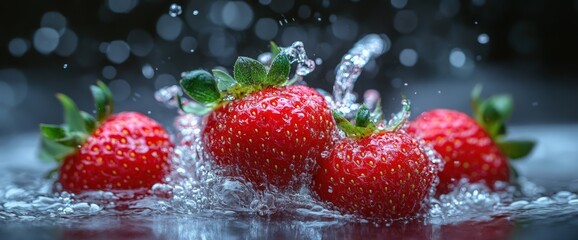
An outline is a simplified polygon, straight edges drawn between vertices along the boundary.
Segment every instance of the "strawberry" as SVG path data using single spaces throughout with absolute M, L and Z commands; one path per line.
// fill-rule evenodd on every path
M 322 201 L 328 201 L 339 210 L 345 213 L 349 213 L 370 219 L 396 219 L 416 217 L 424 208 L 424 202 L 429 195 L 433 187 L 435 177 L 436 165 L 427 157 L 426 153 L 417 140 L 408 135 L 398 128 L 403 124 L 403 120 L 388 128 L 368 120 L 370 115 L 369 110 L 363 105 L 358 112 L 355 122 L 355 126 L 338 114 L 334 114 L 339 127 L 346 133 L 347 137 L 339 141 L 332 149 L 327 160 L 319 162 L 319 167 L 313 177 L 312 189 Z
M 160 124 L 142 114 L 134 112 L 124 112 L 113 115 L 112 95 L 104 83 L 98 82 L 97 86 L 91 86 L 92 93 L 95 99 L 97 114 L 96 119 L 85 112 L 79 112 L 74 102 L 63 94 L 56 95 L 64 107 L 66 124 L 62 126 L 42 124 L 40 127 L 42 135 L 40 158 L 56 160 L 60 164 L 58 182 L 64 191 L 75 193 L 93 190 L 142 190 L 150 188 L 153 184 L 161 182 L 168 171 L 170 152 L 173 146 L 167 133 Z
M 290 70 L 290 62 L 287 54 L 282 51 L 273 58 L 270 68 L 255 60 L 245 57 L 238 57 L 234 67 L 234 78 L 223 71 L 215 69 L 212 74 L 202 70 L 198 70 L 184 73 L 180 83 L 186 93 L 202 105 L 191 103 L 183 106 L 183 110 L 201 115 L 208 113 L 205 126 L 202 134 L 204 147 L 216 164 L 229 170 L 233 175 L 241 176 L 259 188 L 271 185 L 284 189 L 295 189 L 310 178 L 312 166 L 321 157 L 321 153 L 330 145 L 333 137 L 334 123 L 329 107 L 322 96 L 311 88 L 300 85 L 291 85 L 294 81 L 287 81 Z
M 423 113 L 410 123 L 407 132 L 422 139 L 433 147 L 443 158 L 444 168 L 439 174 L 440 182 L 437 188 L 437 194 L 444 194 L 450 191 L 457 182 L 464 178 L 472 182 L 483 182 L 493 189 L 496 182 L 506 182 L 510 180 L 510 171 L 514 170 L 509 167 L 508 158 L 514 159 L 523 157 L 529 153 L 534 145 L 532 141 L 510 141 L 504 139 L 506 131 L 505 122 L 511 114 L 513 104 L 510 95 L 498 95 L 481 102 L 479 98 L 481 87 L 475 87 L 472 96 L 472 104 L 474 111 L 474 119 L 463 112 L 445 109 L 435 109 Z

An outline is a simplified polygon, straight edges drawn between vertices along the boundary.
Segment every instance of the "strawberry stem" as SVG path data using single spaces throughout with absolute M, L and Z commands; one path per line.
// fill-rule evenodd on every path
M 474 88 L 471 95 L 472 97 L 471 102 L 474 115 L 474 118 L 480 125 L 490 136 L 493 141 L 497 143 L 503 153 L 511 159 L 515 159 L 523 157 L 530 153 L 535 144 L 533 141 L 523 140 L 509 141 L 503 140 L 507 132 L 506 127 L 506 122 L 509 118 L 513 110 L 513 101 L 511 96 L 504 94 L 492 96 L 486 100 L 482 100 L 480 97 L 482 89 L 482 86 L 478 84 Z
M 368 108 L 363 104 L 359 109 L 356 115 L 355 121 L 355 125 L 358 127 L 366 127 L 371 123 L 370 118 L 370 112 Z
M 86 129 L 84 125 L 84 122 L 80 114 L 74 101 L 67 96 L 59 93 L 57 96 L 58 99 L 61 103 L 63 107 L 64 111 L 64 115 L 65 125 L 68 132 L 86 132 Z
M 44 124 L 40 124 L 40 129 L 42 138 L 40 146 L 39 158 L 46 160 L 53 160 L 59 163 L 62 162 L 65 157 L 74 152 L 79 145 L 83 144 L 87 137 L 97 128 L 100 123 L 110 116 L 114 111 L 112 94 L 104 82 L 98 81 L 97 84 L 90 87 L 92 94 L 94 98 L 97 115 L 97 119 L 85 112 L 79 111 L 74 101 L 64 94 L 55 95 L 62 105 L 64 112 L 64 122 L 63 126 Z
M 96 119 L 100 122 L 104 121 L 107 118 L 114 112 L 113 95 L 103 82 L 98 81 L 96 85 L 89 86 L 91 91 L 94 99 L 97 115 Z

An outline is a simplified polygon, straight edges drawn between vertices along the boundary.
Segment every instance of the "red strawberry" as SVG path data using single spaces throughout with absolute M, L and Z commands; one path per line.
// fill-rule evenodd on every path
M 66 126 L 50 125 L 41 125 L 42 137 L 41 158 L 57 160 L 61 165 L 59 169 L 60 173 L 58 180 L 64 191 L 78 193 L 89 190 L 143 190 L 149 188 L 154 184 L 161 182 L 168 171 L 169 161 L 169 156 L 172 146 L 168 135 L 161 125 L 144 115 L 134 112 L 124 112 L 113 115 L 112 96 L 104 83 L 98 81 L 98 86 L 91 87 L 96 103 L 98 121 L 85 112 L 79 112 L 71 99 L 62 94 L 56 95 L 64 106 Z
M 305 86 L 290 86 L 287 81 L 290 65 L 287 55 L 280 53 L 273 60 L 269 70 L 257 61 L 246 57 L 241 57 L 237 60 L 234 70 L 235 79 L 221 70 L 213 70 L 214 77 L 207 72 L 200 70 L 184 73 L 180 83 L 186 93 L 199 102 L 204 103 L 208 109 L 186 109 L 190 104 L 185 106 L 185 111 L 203 113 L 213 110 L 208 116 L 206 125 L 203 132 L 203 140 L 207 151 L 217 165 L 226 167 L 233 172 L 258 186 L 274 185 L 281 188 L 297 188 L 309 175 L 313 165 L 320 157 L 322 151 L 326 150 L 333 136 L 334 123 L 330 110 L 323 97 L 314 90 Z
M 439 174 L 440 182 L 437 188 L 439 195 L 449 192 L 460 179 L 465 178 L 472 182 L 484 182 L 490 187 L 494 187 L 495 183 L 499 181 L 506 182 L 510 180 L 510 169 L 507 158 L 519 158 L 529 154 L 534 144 L 529 141 L 507 141 L 503 139 L 505 132 L 505 121 L 510 115 L 512 108 L 512 102 L 511 97 L 504 95 L 495 96 L 483 102 L 478 101 L 481 88 L 474 88 L 473 97 L 473 104 L 476 120 L 461 112 L 444 109 L 435 109 L 421 114 L 414 121 L 409 124 L 408 133 L 423 139 L 435 149 L 443 157 L 444 169 Z
M 345 119 L 336 114 L 336 120 L 340 128 L 344 130 L 349 137 L 344 138 L 334 146 L 327 160 L 319 162 L 319 167 L 313 178 L 313 189 L 321 200 L 330 202 L 341 211 L 354 214 L 371 219 L 396 219 L 416 216 L 424 208 L 424 202 L 432 189 L 435 177 L 435 165 L 428 158 L 424 150 L 416 140 L 397 128 L 386 130 L 377 127 L 370 121 L 365 120 L 369 115 L 367 108 L 362 107 L 358 112 L 355 126 Z

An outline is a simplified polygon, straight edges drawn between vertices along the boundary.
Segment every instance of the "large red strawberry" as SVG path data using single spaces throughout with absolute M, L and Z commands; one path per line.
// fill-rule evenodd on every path
M 413 121 L 409 124 L 408 133 L 424 140 L 434 148 L 443 158 L 444 168 L 439 174 L 440 182 L 437 188 L 439 195 L 449 192 L 457 182 L 464 178 L 472 182 L 485 182 L 489 187 L 493 187 L 497 181 L 506 182 L 510 180 L 510 168 L 508 162 L 508 158 L 514 159 L 523 157 L 530 152 L 534 144 L 530 141 L 513 141 L 504 139 L 506 131 L 505 122 L 511 114 L 512 108 L 512 101 L 509 95 L 498 95 L 483 101 L 478 100 L 482 88 L 476 86 L 472 95 L 472 103 L 474 111 L 474 119 L 463 112 L 445 109 L 436 109 L 422 113 Z
M 60 164 L 58 181 L 64 191 L 75 193 L 92 190 L 146 190 L 156 183 L 162 182 L 164 177 L 168 172 L 170 152 L 173 146 L 168 135 L 161 125 L 143 114 L 132 112 L 124 112 L 113 115 L 112 95 L 104 83 L 98 82 L 97 86 L 90 87 L 95 99 L 97 114 L 96 119 L 85 112 L 79 111 L 73 101 L 63 94 L 56 95 L 64 107 L 66 124 L 62 126 L 41 124 L 42 138 L 40 156 L 45 159 L 55 160 Z
M 334 123 L 330 110 L 323 97 L 311 88 L 299 85 L 290 85 L 292 81 L 288 81 L 290 62 L 287 55 L 282 52 L 275 56 L 269 68 L 257 61 L 246 57 L 239 57 L 234 67 L 234 78 L 220 70 L 213 70 L 213 74 L 200 70 L 184 73 L 180 83 L 186 93 L 205 106 L 197 105 L 197 109 L 186 109 L 190 104 L 183 106 L 186 112 L 209 113 L 206 119 L 206 125 L 203 132 L 203 140 L 205 148 L 217 165 L 226 167 L 236 175 L 240 176 L 260 187 L 272 185 L 285 189 L 290 188 L 298 188 L 311 174 L 312 167 L 331 143 L 333 137 Z
M 436 173 L 436 165 L 430 160 L 417 140 L 398 129 L 403 122 L 396 123 L 393 129 L 384 129 L 383 125 L 376 126 L 372 121 L 368 121 L 370 114 L 367 108 L 362 107 L 358 112 L 355 122 L 355 126 L 346 119 L 335 114 L 337 124 L 348 135 L 332 148 L 328 159 L 319 162 L 319 167 L 314 175 L 312 187 L 321 200 L 330 202 L 338 209 L 346 213 L 351 213 L 369 219 L 396 219 L 414 217 L 424 209 L 426 200 L 432 190 Z

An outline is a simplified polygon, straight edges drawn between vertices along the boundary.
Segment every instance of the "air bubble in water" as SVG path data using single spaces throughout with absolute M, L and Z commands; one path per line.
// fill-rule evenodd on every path
M 182 7 L 179 5 L 175 3 L 174 3 L 170 5 L 169 10 L 169 15 L 172 17 L 176 17 L 182 14 Z
M 192 12 L 194 16 L 197 16 L 199 13 L 199 11 L 197 10 L 195 10 Z
M 68 68 L 68 64 L 64 64 L 63 67 L 63 69 L 67 69 Z

